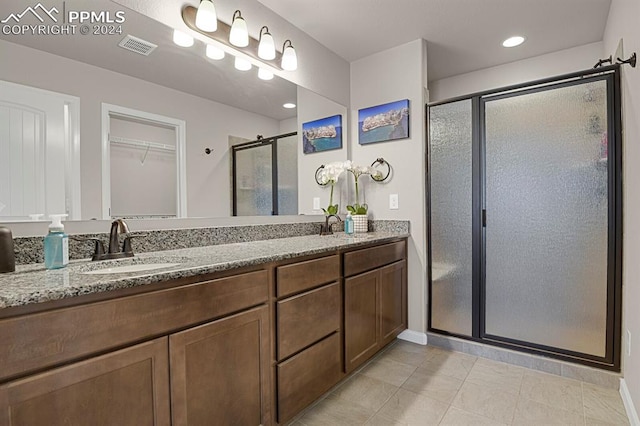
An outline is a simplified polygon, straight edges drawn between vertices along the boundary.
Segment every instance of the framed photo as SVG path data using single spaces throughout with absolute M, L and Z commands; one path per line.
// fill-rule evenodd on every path
M 409 137 L 409 99 L 389 103 L 363 109 L 358 111 L 358 123 L 359 145 L 367 144 L 407 138 Z
M 342 148 L 342 115 L 336 115 L 328 117 L 310 122 L 303 123 L 302 127 L 303 141 L 303 152 L 306 154 Z

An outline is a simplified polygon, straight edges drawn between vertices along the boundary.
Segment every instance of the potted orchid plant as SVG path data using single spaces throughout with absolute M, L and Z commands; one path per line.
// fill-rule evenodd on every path
M 334 187 L 338 181 L 339 177 L 345 170 L 343 162 L 334 162 L 326 165 L 319 174 L 319 182 L 323 185 L 330 185 L 330 198 L 328 208 L 322 208 L 325 215 L 334 215 L 338 213 L 339 205 L 337 204 L 333 204 Z
M 359 178 L 363 175 L 372 175 L 372 177 L 377 178 L 381 177 L 381 172 L 370 166 L 363 166 L 357 165 L 350 161 L 346 161 L 344 164 L 344 168 L 353 175 L 355 183 L 355 203 L 346 207 L 348 211 L 353 215 L 354 225 L 355 232 L 368 232 L 368 205 L 365 203 L 360 204 L 359 189 Z

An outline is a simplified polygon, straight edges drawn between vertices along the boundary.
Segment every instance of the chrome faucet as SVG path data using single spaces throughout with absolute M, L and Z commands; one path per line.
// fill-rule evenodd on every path
M 340 222 L 342 222 L 341 218 L 334 214 L 330 214 L 332 215 L 326 215 L 325 218 L 325 224 L 321 226 L 320 230 L 320 234 L 321 236 L 328 235 L 332 235 L 333 233 L 331 226 L 332 224 L 329 223 L 329 218 L 334 217 Z

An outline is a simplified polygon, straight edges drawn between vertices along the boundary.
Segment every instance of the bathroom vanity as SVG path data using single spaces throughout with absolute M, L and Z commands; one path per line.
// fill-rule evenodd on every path
M 117 262 L 78 262 L 61 271 L 45 271 L 33 266 L 0 276 L 0 342 L 0 425 L 104 424 L 143 425 L 284 424 L 395 338 L 407 326 L 406 234 L 375 232 L 362 237 L 330 236 L 310 236 L 148 253 Z M 158 269 L 139 272 L 99 274 L 96 269 L 125 264 L 163 265 Z

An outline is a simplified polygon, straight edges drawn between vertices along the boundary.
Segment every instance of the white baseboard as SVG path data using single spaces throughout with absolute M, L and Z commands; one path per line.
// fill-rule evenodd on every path
M 427 345 L 427 337 L 426 333 L 417 332 L 412 330 L 407 329 L 403 331 L 399 336 L 398 334 L 398 339 L 403 340 L 422 345 Z
M 626 412 L 630 422 L 631 426 L 640 426 L 640 419 L 637 412 L 632 400 L 625 380 L 622 377 L 620 380 L 620 392 L 625 408 Z

